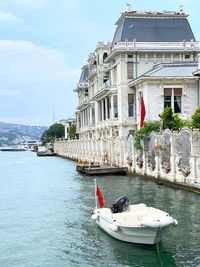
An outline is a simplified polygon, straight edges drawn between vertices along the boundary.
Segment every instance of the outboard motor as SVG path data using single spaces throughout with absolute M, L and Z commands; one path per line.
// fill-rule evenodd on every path
M 124 208 L 128 205 L 129 200 L 127 196 L 123 196 L 119 198 L 118 198 L 111 207 L 111 209 L 113 213 L 117 213 L 122 212 Z

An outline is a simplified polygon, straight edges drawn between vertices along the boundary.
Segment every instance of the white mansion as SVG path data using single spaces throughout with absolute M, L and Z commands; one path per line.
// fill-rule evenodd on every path
M 171 106 L 175 113 L 179 113 L 182 118 L 189 120 L 197 107 L 200 105 L 200 90 L 198 56 L 200 49 L 199 43 L 196 41 L 187 19 L 187 16 L 182 9 L 178 12 L 164 11 L 159 12 L 143 11 L 131 11 L 129 6 L 127 11 L 121 14 L 120 18 L 116 22 L 117 27 L 114 35 L 112 43 L 105 44 L 101 42 L 98 43 L 95 51 L 88 56 L 88 64 L 82 67 L 82 73 L 79 82 L 75 91 L 78 94 L 79 104 L 76 111 L 77 121 L 77 131 L 81 140 L 87 140 L 103 138 L 112 138 L 117 136 L 125 138 L 140 127 L 140 109 L 141 97 L 143 96 L 146 112 L 145 121 L 159 120 L 158 114 L 162 113 L 165 106 Z

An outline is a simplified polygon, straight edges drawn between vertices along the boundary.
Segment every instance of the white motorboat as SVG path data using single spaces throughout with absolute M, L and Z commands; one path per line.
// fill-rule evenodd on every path
M 178 224 L 177 220 L 172 217 L 167 213 L 158 209 L 151 207 L 149 207 L 142 203 L 134 205 L 129 205 L 126 211 L 123 210 L 128 203 L 128 197 L 121 197 L 113 204 L 111 208 L 95 208 L 92 218 L 101 228 L 113 237 L 117 239 L 122 241 L 140 244 L 147 244 L 152 245 L 158 243 L 161 239 L 163 231 L 170 225 L 176 226 Z

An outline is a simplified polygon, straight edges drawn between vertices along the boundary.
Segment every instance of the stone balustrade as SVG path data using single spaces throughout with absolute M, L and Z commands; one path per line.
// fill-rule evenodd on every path
M 54 151 L 59 155 L 70 159 L 97 163 L 101 164 L 106 163 L 114 166 L 125 167 L 129 167 L 129 172 L 167 180 L 168 181 L 200 188 L 200 131 L 196 129 L 192 131 L 186 127 L 179 132 L 172 132 L 168 129 L 161 134 L 152 132 L 146 142 L 142 144 L 143 150 L 137 150 L 134 146 L 134 136 L 131 135 L 127 138 L 117 138 L 78 140 L 55 141 L 54 145 Z

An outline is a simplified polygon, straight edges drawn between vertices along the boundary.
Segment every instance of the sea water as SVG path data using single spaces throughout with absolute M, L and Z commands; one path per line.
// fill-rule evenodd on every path
M 76 162 L 56 157 L 37 157 L 34 152 L 0 152 L 0 267 L 12 266 L 23 267 L 86 266 L 133 266 L 141 267 L 150 266 L 154 267 L 159 266 L 200 266 L 200 196 L 190 192 L 174 189 L 132 176 L 102 176 L 94 177 L 84 176 L 76 171 Z M 165 211 L 177 219 L 180 224 L 176 227 L 170 227 L 164 234 L 159 246 L 148 246 L 126 243 L 116 240 L 100 229 L 90 217 L 95 204 L 94 189 L 94 179 L 95 177 L 104 199 L 105 206 L 109 208 L 117 198 L 124 195 L 128 196 L 130 204 L 143 203 Z

